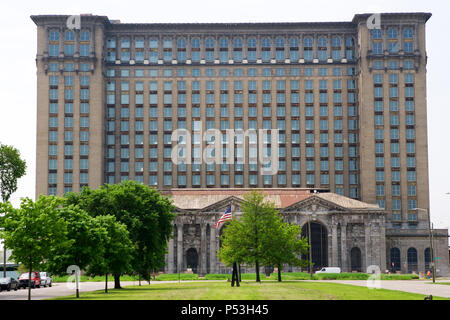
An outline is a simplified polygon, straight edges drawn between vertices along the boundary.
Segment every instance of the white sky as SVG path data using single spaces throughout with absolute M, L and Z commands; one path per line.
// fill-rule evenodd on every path
M 450 31 L 450 0 L 374 0 L 370 1 L 356 0 L 335 1 L 265 0 L 231 0 L 219 1 L 183 0 L 161 1 L 104 0 L 96 1 L 89 0 L 65 1 L 38 0 L 40 1 L 0 1 L 0 142 L 17 147 L 28 164 L 27 175 L 19 180 L 19 188 L 12 198 L 13 205 L 18 206 L 21 197 L 35 197 L 35 187 L 36 109 L 36 28 L 29 16 L 41 14 L 74 14 L 91 13 L 131 23 L 148 22 L 307 22 L 330 21 L 351 21 L 356 13 L 399 12 L 430 12 L 434 15 L 427 24 L 428 78 L 428 125 L 431 211 L 433 224 L 440 228 L 450 228 L 450 194 L 450 171 L 449 167 L 450 145 L 450 94 L 448 79 L 450 68 L 448 29 Z

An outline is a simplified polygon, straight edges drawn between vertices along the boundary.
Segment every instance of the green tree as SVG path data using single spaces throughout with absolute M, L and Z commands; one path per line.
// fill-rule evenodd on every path
M 94 264 L 99 264 L 105 254 L 105 248 L 103 244 L 107 241 L 108 235 L 107 229 L 96 219 L 76 205 L 68 204 L 67 200 L 62 199 L 63 206 L 59 211 L 59 217 L 67 223 L 67 237 L 74 244 L 66 249 L 57 248 L 53 248 L 51 257 L 46 262 L 46 269 L 51 272 L 58 275 L 62 275 L 66 274 L 67 268 L 71 265 L 76 265 L 82 270 L 86 270 L 89 265 Z
M 0 193 L 3 204 L 10 200 L 11 195 L 17 190 L 17 180 L 25 175 L 26 169 L 26 162 L 20 158 L 20 154 L 18 150 L 11 146 L 0 144 Z M 4 245 L 3 250 L 3 255 L 4 263 L 3 267 L 4 271 L 4 277 L 6 277 L 6 245 Z
M 281 274 L 284 264 L 288 264 L 292 266 L 306 266 L 306 261 L 300 259 L 302 254 L 306 254 L 309 246 L 306 238 L 301 238 L 301 227 L 293 224 L 283 222 L 282 218 L 278 212 L 271 217 L 272 221 L 268 227 L 266 237 L 263 244 L 264 248 L 264 261 L 266 265 L 272 265 L 278 267 L 278 281 L 281 282 Z
M 84 188 L 80 194 L 69 194 L 67 198 L 69 203 L 77 204 L 92 216 L 113 215 L 120 222 L 126 225 L 134 248 L 133 253 L 132 268 L 139 273 L 141 277 L 148 280 L 150 271 L 164 266 L 168 240 L 172 235 L 173 229 L 172 222 L 175 217 L 174 208 L 169 198 L 163 195 L 155 189 L 134 181 L 125 181 L 119 184 L 112 185 L 106 184 L 95 190 Z M 113 274 L 115 281 L 115 289 L 120 288 L 120 273 Z
M 270 239 L 271 225 L 277 212 L 273 203 L 264 201 L 264 195 L 260 192 L 254 191 L 244 195 L 244 201 L 241 206 L 242 216 L 239 220 L 233 220 L 224 231 L 221 238 L 222 242 L 222 246 L 219 252 L 219 258 L 229 266 L 235 261 L 240 263 L 244 262 L 250 265 L 254 265 L 256 270 L 256 281 L 260 283 L 260 274 L 259 272 L 260 264 L 267 260 L 266 257 L 267 243 Z
M 0 192 L 3 203 L 8 202 L 10 198 L 13 193 L 17 190 L 17 180 L 25 175 L 26 169 L 26 162 L 20 158 L 20 154 L 18 150 L 11 146 L 4 145 L 0 144 Z
M 115 217 L 110 215 L 100 216 L 95 218 L 101 226 L 107 230 L 107 236 L 102 243 L 104 254 L 96 260 L 96 263 L 91 264 L 88 269 L 88 273 L 92 275 L 105 275 L 105 293 L 108 293 L 108 274 L 117 274 L 121 275 L 131 271 L 131 264 L 133 249 L 132 241 L 129 238 L 129 233 L 125 225 L 117 221 Z
M 12 259 L 17 263 L 22 263 L 29 271 L 29 278 L 31 281 L 31 272 L 41 266 L 46 259 L 50 258 L 53 250 L 59 249 L 64 250 L 70 247 L 71 243 L 67 238 L 67 222 L 62 219 L 59 214 L 61 199 L 53 196 L 40 196 L 36 202 L 28 198 L 22 199 L 21 205 L 19 209 L 13 208 L 9 203 L 1 205 L 1 212 L 5 214 L 1 222 L 2 226 L 4 230 L 3 234 L 7 247 L 12 249 Z M 28 294 L 28 300 L 31 300 L 31 285 L 29 285 Z

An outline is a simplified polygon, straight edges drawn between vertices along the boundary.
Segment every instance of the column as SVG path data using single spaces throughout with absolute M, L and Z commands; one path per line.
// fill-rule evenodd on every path
M 342 253 L 341 251 L 342 257 L 342 272 L 347 272 L 348 270 L 348 256 L 346 240 L 347 240 L 347 223 L 345 222 L 343 222 L 341 226 L 341 230 L 342 236 L 341 234 L 342 244 Z
M 175 273 L 174 258 L 174 239 L 170 239 L 168 243 L 168 255 L 167 272 L 170 273 Z
M 362 272 L 364 272 L 368 269 L 366 268 L 374 263 L 373 262 L 372 256 L 376 253 L 372 251 L 371 240 L 371 226 L 370 222 L 366 222 L 364 226 L 365 226 L 365 265 L 362 265 Z
M 213 273 L 217 273 L 217 262 L 216 243 L 216 230 L 213 226 L 211 229 L 210 227 L 210 272 Z
M 202 223 L 201 228 L 201 236 L 200 255 L 201 262 L 200 265 L 200 274 L 204 275 L 205 273 L 206 275 L 206 224 L 204 223 Z
M 332 250 L 332 254 L 331 265 L 336 267 L 337 265 L 338 267 L 338 247 L 337 230 L 337 226 L 336 224 L 332 224 L 331 236 L 332 246 L 331 245 Z
M 176 231 L 178 232 L 177 237 L 177 272 L 182 272 L 183 270 L 183 227 L 183 223 L 179 224 L 181 225 L 177 225 L 178 230 Z

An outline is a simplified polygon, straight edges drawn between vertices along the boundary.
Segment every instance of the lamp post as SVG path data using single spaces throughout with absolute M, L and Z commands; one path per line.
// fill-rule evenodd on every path
M 428 225 L 429 236 L 430 244 L 430 254 L 432 271 L 433 283 L 435 283 L 435 272 L 436 274 L 435 267 L 434 254 L 433 241 L 433 237 L 431 227 L 431 223 L 430 214 L 428 209 L 419 208 L 415 208 L 412 210 L 420 211 L 424 211 L 427 213 Z

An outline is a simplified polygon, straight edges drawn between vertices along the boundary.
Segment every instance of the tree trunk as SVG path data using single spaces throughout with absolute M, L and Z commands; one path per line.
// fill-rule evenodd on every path
M 141 286 L 141 277 L 140 272 L 138 278 L 139 282 L 139 286 Z
M 120 274 L 114 274 L 114 282 L 115 284 L 114 289 L 121 289 L 120 282 Z
M 28 286 L 28 300 L 31 300 L 31 282 L 32 266 L 32 260 L 30 256 L 30 267 L 29 271 Z
M 261 282 L 260 278 L 259 267 L 259 261 L 257 260 L 255 261 L 256 277 L 256 282 Z
M 282 281 L 281 276 L 281 265 L 278 265 L 278 282 L 281 282 Z
M 108 275 L 106 272 L 105 277 L 105 293 L 108 293 Z

